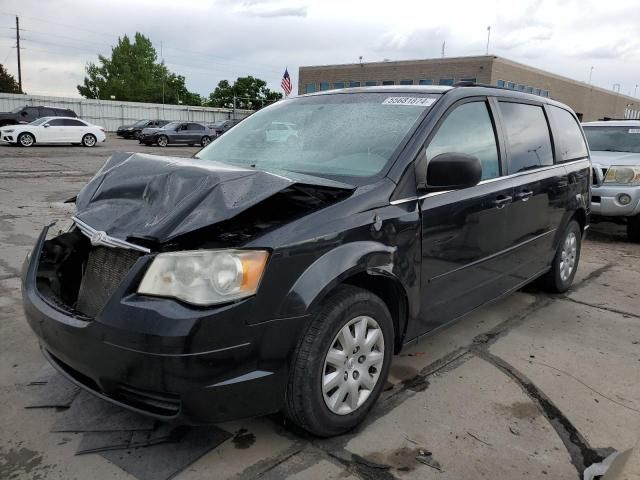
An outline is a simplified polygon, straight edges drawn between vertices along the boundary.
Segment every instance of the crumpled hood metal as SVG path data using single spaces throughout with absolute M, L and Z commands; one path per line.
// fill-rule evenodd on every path
M 76 217 L 97 230 L 105 231 L 109 235 L 120 239 L 143 238 L 162 243 L 184 234 L 231 218 L 254 205 L 296 183 L 351 189 L 351 186 L 316 177 L 301 175 L 291 178 L 263 171 L 196 159 L 177 158 L 135 153 L 116 152 L 112 155 L 98 172 L 80 192 L 76 200 Z

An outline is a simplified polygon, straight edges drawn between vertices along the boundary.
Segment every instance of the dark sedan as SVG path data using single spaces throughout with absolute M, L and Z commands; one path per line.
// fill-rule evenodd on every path
M 227 120 L 215 122 L 209 125 L 216 133 L 216 136 L 219 136 L 223 134 L 231 128 L 239 123 L 242 119 L 231 119 Z
M 160 128 L 150 128 L 144 129 L 139 137 L 140 143 L 148 145 L 156 145 L 164 147 L 170 144 L 185 144 L 207 146 L 216 135 L 215 131 L 201 123 L 193 122 L 171 122 Z
M 170 122 L 166 120 L 140 120 L 130 125 L 125 125 L 118 127 L 117 131 L 117 135 L 124 138 L 129 138 L 138 139 L 143 129 L 148 128 L 160 128 L 164 126 Z

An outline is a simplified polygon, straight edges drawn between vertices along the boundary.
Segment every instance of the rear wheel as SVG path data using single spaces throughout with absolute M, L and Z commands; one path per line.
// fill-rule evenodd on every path
M 203 136 L 201 140 L 200 145 L 203 147 L 207 146 L 211 141 L 211 138 L 208 136 Z
M 627 219 L 627 235 L 629 240 L 633 242 L 640 243 L 640 214 L 634 216 Z
M 157 145 L 161 147 L 166 147 L 168 144 L 168 140 L 167 136 L 163 135 L 159 135 L 157 139 Z
M 371 292 L 353 286 L 342 286 L 323 303 L 301 339 L 294 355 L 287 391 L 285 413 L 292 421 L 313 434 L 323 437 L 336 435 L 346 432 L 362 422 L 382 391 L 389 369 L 393 353 L 394 331 L 391 315 L 383 301 Z
M 30 147 L 35 143 L 35 139 L 33 135 L 31 133 L 25 132 L 23 133 L 22 133 L 18 136 L 17 141 L 18 145 L 22 146 L 23 147 Z
M 91 134 L 85 134 L 82 138 L 82 145 L 86 147 L 92 147 L 96 145 L 97 140 L 95 136 Z
M 579 224 L 573 219 L 566 227 L 553 260 L 551 269 L 539 280 L 544 289 L 554 293 L 562 293 L 567 291 L 572 283 L 578 266 L 581 248 L 582 233 Z

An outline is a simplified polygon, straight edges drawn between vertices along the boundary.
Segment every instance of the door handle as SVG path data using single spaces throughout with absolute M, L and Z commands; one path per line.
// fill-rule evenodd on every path
M 500 196 L 494 200 L 493 203 L 496 208 L 502 208 L 507 204 L 512 202 L 514 197 L 510 196 Z
M 519 200 L 526 201 L 531 197 L 533 196 L 533 191 L 529 190 L 523 190 L 516 194 L 516 199 Z

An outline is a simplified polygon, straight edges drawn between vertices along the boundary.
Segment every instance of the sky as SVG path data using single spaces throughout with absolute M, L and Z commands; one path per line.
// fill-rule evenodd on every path
M 446 56 L 484 55 L 487 44 L 487 27 L 491 26 L 489 53 L 582 81 L 588 81 L 592 66 L 592 84 L 609 89 L 620 83 L 622 94 L 640 96 L 640 17 L 637 0 L 618 0 L 611 2 L 588 0 L 433 1 L 325 0 L 110 0 L 1 0 L 0 5 L 0 61 L 16 78 L 15 15 L 20 16 L 23 90 L 31 94 L 79 96 L 75 85 L 82 83 L 86 62 L 97 61 L 98 54 L 109 55 L 119 36 L 140 32 L 150 38 L 172 71 L 185 76 L 189 90 L 208 96 L 220 80 L 252 75 L 267 80 L 269 88 L 280 91 L 280 81 L 285 68 L 289 70 L 297 92 L 298 66 L 339 63 L 356 63 L 361 55 L 364 62 L 440 57 L 443 41 Z

